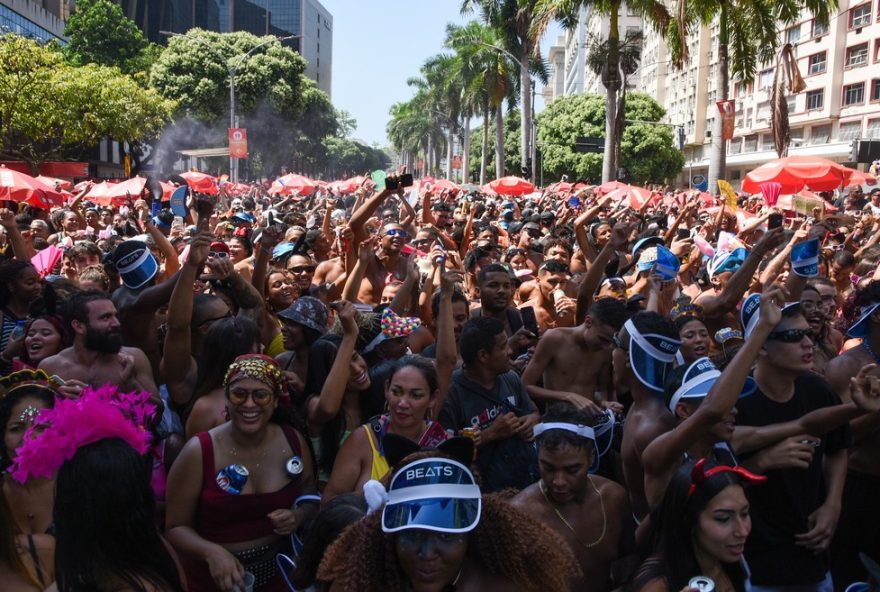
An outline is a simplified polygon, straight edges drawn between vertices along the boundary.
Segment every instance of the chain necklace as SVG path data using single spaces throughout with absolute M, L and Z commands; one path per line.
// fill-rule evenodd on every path
M 546 493 L 543 480 L 539 480 L 539 488 L 545 500 L 558 517 L 572 533 L 580 545 L 585 548 L 593 548 L 602 542 L 606 534 L 607 524 L 607 517 L 604 504 L 603 496 L 596 486 L 590 475 L 588 475 L 588 479 L 593 489 L 598 496 L 603 519 L 602 531 L 598 539 L 591 543 L 583 543 L 573 527 L 563 516 L 550 500 Z

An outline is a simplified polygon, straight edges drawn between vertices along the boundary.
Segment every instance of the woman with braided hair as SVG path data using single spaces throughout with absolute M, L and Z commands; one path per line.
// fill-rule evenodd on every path
M 387 493 L 375 480 L 364 487 L 371 510 L 367 517 L 349 528 L 328 550 L 318 572 L 318 580 L 327 583 L 331 592 L 369 592 L 400 591 L 427 592 L 478 590 L 482 592 L 521 590 L 531 592 L 568 589 L 571 581 L 580 571 L 567 545 L 548 529 L 497 496 L 482 496 L 469 469 L 474 444 L 467 438 L 453 438 L 440 445 L 437 450 L 412 453 L 396 464 Z M 382 439 L 389 460 L 415 444 L 390 433 Z

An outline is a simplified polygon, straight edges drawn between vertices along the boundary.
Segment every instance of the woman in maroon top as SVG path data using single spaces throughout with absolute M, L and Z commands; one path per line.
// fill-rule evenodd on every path
M 301 503 L 317 500 L 311 454 L 302 436 L 290 426 L 277 423 L 277 412 L 282 383 L 280 370 L 272 358 L 259 354 L 249 354 L 238 357 L 228 369 L 224 382 L 230 421 L 192 438 L 183 449 L 169 474 L 167 493 L 167 538 L 180 554 L 187 578 L 189 592 L 244 589 L 245 570 L 255 576 L 254 591 L 281 591 L 287 589 L 275 565 L 275 554 L 289 551 L 289 539 L 317 508 L 315 503 Z

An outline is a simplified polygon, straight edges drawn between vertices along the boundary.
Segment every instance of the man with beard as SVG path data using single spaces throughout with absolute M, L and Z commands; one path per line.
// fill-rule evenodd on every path
M 89 385 L 100 386 L 108 383 L 119 386 L 121 392 L 140 391 L 150 391 L 154 403 L 159 404 L 158 390 L 154 381 L 150 363 L 143 351 L 133 347 L 123 347 L 121 328 L 115 305 L 105 293 L 94 291 L 75 293 L 69 301 L 66 308 L 67 320 L 74 335 L 73 345 L 41 361 L 39 368 L 64 380 L 76 380 Z
M 629 578 L 635 559 L 634 522 L 625 488 L 612 481 L 589 472 L 598 465 L 596 438 L 590 414 L 565 403 L 551 406 L 534 429 L 541 480 L 527 487 L 513 498 L 512 504 L 549 527 L 566 541 L 580 564 L 582 577 L 571 583 L 570 589 L 604 592 L 618 587 Z

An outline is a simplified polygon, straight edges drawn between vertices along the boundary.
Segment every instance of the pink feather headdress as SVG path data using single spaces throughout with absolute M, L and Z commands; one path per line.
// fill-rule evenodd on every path
M 120 393 L 115 385 L 109 384 L 98 388 L 89 387 L 84 390 L 82 396 L 76 399 L 57 398 L 53 409 L 43 409 L 25 436 L 23 444 L 18 448 L 11 472 L 14 479 L 21 483 L 32 477 L 51 478 L 66 460 L 71 459 L 79 448 L 106 438 L 120 438 L 141 454 L 145 454 L 150 447 L 151 433 L 146 429 L 155 411 L 155 405 L 149 403 L 150 393 L 144 392 Z

